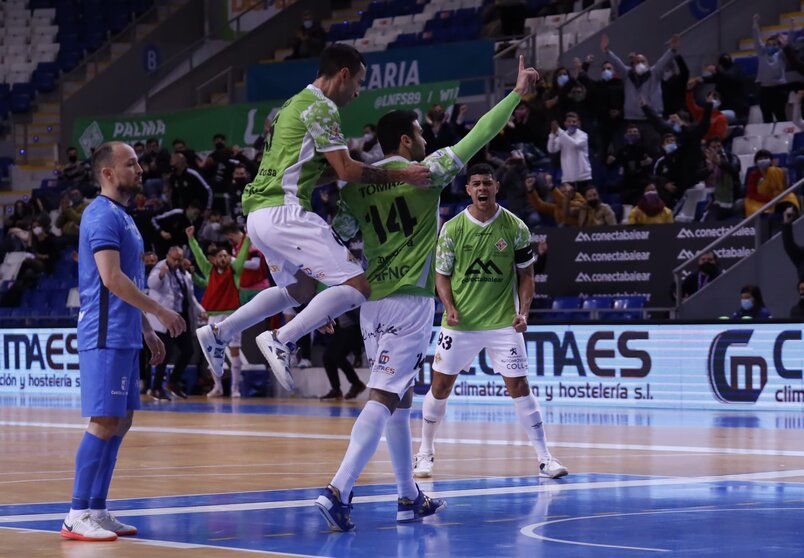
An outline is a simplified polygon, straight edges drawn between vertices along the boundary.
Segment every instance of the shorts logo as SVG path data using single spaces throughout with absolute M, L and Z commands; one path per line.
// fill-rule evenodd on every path
M 382 351 L 379 357 L 378 362 L 381 364 L 387 364 L 390 360 L 391 359 L 387 351 Z
M 128 391 L 127 386 L 128 388 L 128 378 L 127 376 L 123 376 L 121 380 L 121 391 L 126 392 Z
M 387 351 L 385 350 L 381 352 L 375 365 L 376 366 L 375 370 L 378 372 L 384 373 L 390 376 L 394 375 L 396 371 L 395 367 L 391 367 L 386 365 L 390 362 L 391 358 Z
M 277 265 L 269 265 L 269 271 L 272 273 L 279 273 L 280 271 L 280 267 Z
M 510 353 L 510 356 L 517 356 L 517 349 L 515 348 L 511 348 L 509 349 Z
M 508 246 L 504 239 L 500 238 L 495 244 L 496 248 L 497 246 L 498 251 L 504 251 L 507 247 Z
M 305 267 L 301 269 L 305 274 L 312 277 L 313 275 L 311 268 L 307 267 Z
M 325 277 L 326 277 L 326 273 L 322 271 L 315 274 L 315 279 L 321 279 Z

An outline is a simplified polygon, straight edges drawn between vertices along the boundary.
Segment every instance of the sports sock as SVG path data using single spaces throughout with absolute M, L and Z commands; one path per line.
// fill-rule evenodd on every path
M 399 497 L 414 500 L 419 493 L 413 479 L 412 437 L 411 433 L 410 420 L 411 408 L 397 408 L 386 423 L 385 430 L 385 435 L 396 479 Z
M 241 375 L 242 367 L 242 361 L 240 355 L 230 358 L 231 368 L 230 366 L 231 376 L 231 390 L 234 394 L 235 391 L 239 392 L 240 388 Z
M 300 304 L 288 293 L 287 288 L 271 287 L 262 291 L 251 300 L 230 315 L 217 325 L 217 338 L 227 343 L 236 332 L 240 332 L 252 326 L 269 317 L 281 312 L 286 309 Z
M 376 451 L 388 420 L 391 415 L 389 410 L 385 405 L 369 399 L 355 422 L 350 437 L 350 442 L 342 462 L 331 484 L 339 490 L 345 502 L 347 500 L 358 477 Z
M 434 438 L 438 428 L 445 414 L 447 403 L 447 399 L 436 399 L 430 390 L 426 395 L 423 404 L 422 412 L 423 416 L 422 433 L 422 438 L 419 453 L 434 455 Z
M 94 481 L 98 474 L 102 459 L 108 442 L 86 431 L 77 451 L 75 463 L 75 475 L 72 500 L 72 510 L 88 510 L 90 496 Z
M 515 406 L 516 413 L 520 423 L 526 432 L 540 460 L 551 458 L 551 454 L 547 448 L 544 428 L 539 403 L 533 394 L 524 396 L 513 399 Z
M 93 482 L 90 494 L 89 508 L 95 510 L 101 510 L 106 509 L 106 501 L 112 477 L 117 460 L 118 451 L 122 442 L 122 437 L 118 436 L 114 436 L 108 440 L 99 466 L 97 474 Z
M 277 331 L 277 340 L 283 343 L 294 343 L 304 335 L 328 323 L 347 311 L 363 304 L 366 300 L 362 293 L 353 287 L 343 284 L 328 288 L 315 296 L 301 312 L 289 322 Z

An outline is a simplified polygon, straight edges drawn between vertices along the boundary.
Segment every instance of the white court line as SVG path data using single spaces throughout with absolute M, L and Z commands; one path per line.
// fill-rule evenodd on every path
M 757 473 L 698 477 L 687 477 L 572 483 L 552 482 L 535 486 L 521 486 L 440 491 L 429 493 L 431 497 L 455 498 L 547 492 L 560 492 L 586 490 L 615 489 L 650 486 L 690 485 L 731 481 L 757 481 L 782 478 L 804 476 L 804 469 L 785 471 L 769 471 Z M 200 513 L 214 513 L 297 508 L 311 506 L 314 500 L 282 500 L 284 501 L 157 508 L 122 510 L 113 512 L 119 517 L 134 516 L 138 517 Z M 64 518 L 64 512 L 50 514 L 30 514 L 11 516 L 0 516 L 0 524 L 30 521 L 49 521 Z M 354 497 L 354 503 L 370 503 L 397 502 L 396 493 L 358 497 Z
M 569 442 L 550 440 L 550 446 L 574 449 L 595 449 L 647 451 L 681 453 L 716 454 L 791 457 L 804 457 L 804 450 L 759 449 L 743 448 L 726 448 L 689 446 Z M 314 433 L 301 433 L 231 430 L 218 430 L 183 428 L 135 426 L 131 428 L 132 432 L 213 436 L 218 437 L 246 437 L 292 439 L 335 440 L 349 441 L 349 435 L 341 435 Z M 513 446 L 531 447 L 531 442 L 526 440 L 476 439 L 468 438 L 441 438 L 438 443 L 460 445 Z M 78 423 L 51 423 L 20 421 L 0 421 L 0 426 L 29 427 L 82 430 L 86 430 L 86 424 Z M 421 441 L 418 437 L 413 441 Z

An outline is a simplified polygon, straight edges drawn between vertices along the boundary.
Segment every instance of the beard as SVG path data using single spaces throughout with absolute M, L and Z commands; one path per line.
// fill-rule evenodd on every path
M 126 197 L 130 198 L 141 192 L 143 190 L 143 186 L 141 180 L 135 178 L 128 182 L 121 182 L 117 185 L 117 189 L 120 194 Z

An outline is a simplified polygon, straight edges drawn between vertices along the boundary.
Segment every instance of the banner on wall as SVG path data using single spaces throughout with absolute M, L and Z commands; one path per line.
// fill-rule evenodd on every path
M 550 259 L 545 273 L 536 276 L 536 291 L 541 295 L 554 296 L 587 296 L 591 295 L 646 296 L 650 307 L 669 307 L 674 305 L 672 295 L 674 286 L 673 269 L 695 255 L 698 251 L 723 236 L 735 223 L 704 224 L 700 223 L 672 224 L 644 227 L 624 226 L 577 229 L 565 228 L 543 229 L 531 239 L 536 243 L 547 240 L 550 251 Z M 744 226 L 714 250 L 722 268 L 727 269 L 754 251 L 755 231 L 753 226 Z
M 739 410 L 804 410 L 804 383 L 801 378 L 804 365 L 804 344 L 801 324 L 767 324 L 742 322 L 713 324 L 611 325 L 599 324 L 564 326 L 530 326 L 525 334 L 529 363 L 529 379 L 533 393 L 544 403 L 565 406 L 590 405 L 684 409 Z M 503 378 L 492 370 L 484 350 L 457 379 L 451 397 L 452 401 L 499 402 L 508 398 Z M 438 328 L 434 328 L 425 364 L 416 386 L 416 393 L 423 394 L 428 390 L 434 357 L 440 349 L 437 343 Z
M 76 119 L 73 131 L 73 145 L 79 145 L 85 157 L 89 157 L 93 148 L 106 141 L 121 141 L 132 144 L 138 141 L 144 142 L 149 138 L 156 138 L 164 145 L 170 144 L 174 138 L 183 138 L 190 148 L 200 151 L 212 148 L 212 134 L 224 133 L 230 145 L 251 146 L 263 132 L 265 119 L 272 117 L 285 101 L 284 98 L 271 101 L 213 107 L 165 113 L 95 117 L 84 117 Z M 459 94 L 459 81 L 448 81 L 411 86 L 365 91 L 348 106 L 340 110 L 343 130 L 347 137 L 358 137 L 363 135 L 363 126 L 367 123 L 376 123 L 382 115 L 392 110 L 415 110 L 422 116 L 433 103 L 441 103 L 447 110 L 453 106 Z

